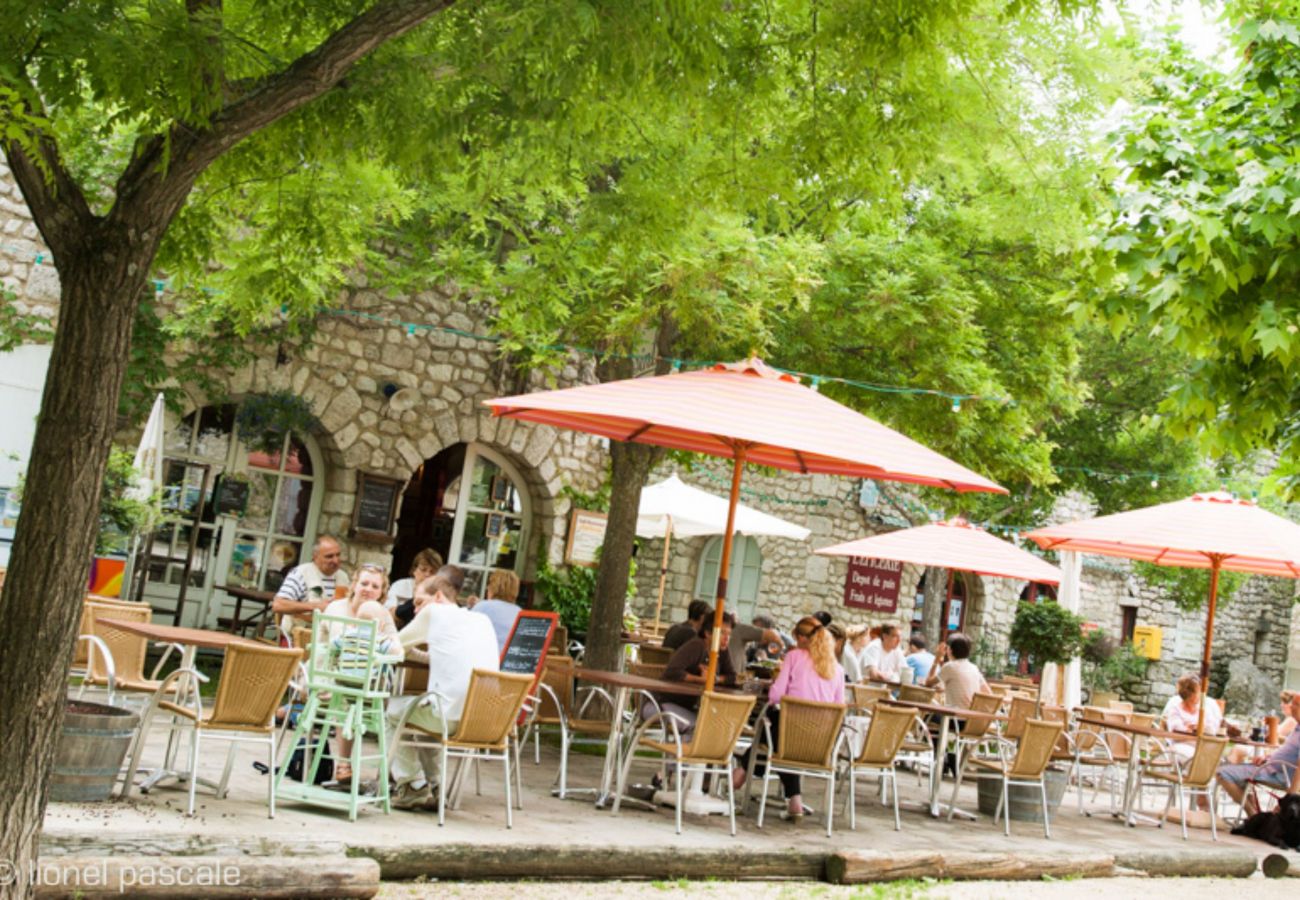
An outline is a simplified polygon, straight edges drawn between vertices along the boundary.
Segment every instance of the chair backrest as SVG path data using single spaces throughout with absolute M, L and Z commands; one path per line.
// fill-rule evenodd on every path
M 115 628 L 112 623 L 116 621 L 147 623 L 151 620 L 152 610 L 147 604 L 132 604 L 128 607 L 121 604 L 108 605 L 88 602 L 90 633 L 103 640 L 112 656 L 115 670 L 115 676 L 118 680 L 143 681 L 147 642 L 145 637 Z M 106 669 L 101 654 L 94 654 L 91 673 L 95 679 L 106 679 Z
M 74 654 L 73 666 L 77 668 L 84 668 L 88 661 L 89 643 L 78 639 L 83 635 L 89 635 L 93 633 L 92 628 L 93 622 L 91 604 L 95 604 L 101 607 L 126 607 L 132 609 L 137 609 L 144 604 L 87 593 L 83 601 L 82 612 Z
M 1128 758 L 1132 744 L 1131 736 L 1121 732 L 1112 730 L 1106 732 L 1106 740 L 1111 756 L 1118 760 Z M 1122 724 L 1128 724 L 1131 719 L 1131 713 L 1111 708 L 1101 710 L 1103 720 L 1109 723 Z
M 883 703 L 877 703 L 861 751 L 856 761 L 858 765 L 876 766 L 883 767 L 891 765 L 907 738 L 916 719 L 916 711 L 909 708 L 893 706 Z
M 1011 693 L 1011 686 L 1004 684 L 989 684 L 989 691 L 1005 698 Z
M 973 695 L 970 708 L 973 712 L 995 714 L 999 711 L 1001 704 L 1001 697 L 995 694 L 977 692 Z M 962 730 L 962 738 L 980 737 L 986 734 L 994 723 L 994 719 L 981 716 L 967 719 Z
M 451 740 L 458 745 L 487 749 L 504 749 L 507 738 L 518 718 L 524 702 L 532 688 L 534 675 L 526 673 L 509 673 L 475 669 L 472 673 L 459 725 Z
M 245 730 L 268 730 L 272 728 L 275 713 L 305 651 L 295 648 L 282 648 L 259 644 L 232 644 L 226 650 L 212 713 L 207 725 Z
M 898 699 L 908 702 L 923 703 L 933 703 L 937 689 L 920 685 L 901 685 L 898 689 Z
M 1139 713 L 1132 713 L 1131 721 L 1134 725 L 1146 728 L 1153 728 L 1158 717 L 1157 714 Z
M 1109 704 L 1110 709 L 1127 713 L 1132 714 L 1134 710 L 1133 705 L 1131 702 L 1120 700 L 1112 700 Z
M 1009 739 L 1017 740 L 1023 735 L 1025 722 L 1033 714 L 1036 703 L 1033 699 L 1022 696 L 1014 696 L 1011 700 L 1008 716 L 1008 720 L 1003 731 L 1003 736 Z
M 383 668 L 376 656 L 377 622 L 338 616 L 326 616 L 318 611 L 313 613 L 310 632 L 317 640 L 312 644 L 308 666 L 308 687 L 315 691 L 328 691 L 361 692 L 375 689 L 383 676 Z
M 1074 736 L 1076 749 L 1080 753 L 1089 753 L 1101 743 L 1101 732 L 1103 726 L 1082 721 L 1078 723 Z M 1104 711 L 1098 707 L 1086 706 L 1083 710 L 1083 718 L 1097 720 L 1104 720 Z
M 1064 725 L 1059 722 L 1052 722 L 1041 719 L 1028 719 L 1025 724 L 1025 731 L 1019 742 L 1017 752 L 1010 770 L 1010 776 L 1017 778 L 1039 778 L 1051 760 L 1055 746 L 1064 729 Z
M 642 644 L 638 649 L 638 661 L 643 664 L 660 665 L 666 665 L 675 651 L 658 645 Z
M 541 676 L 540 683 L 548 687 L 554 695 L 545 691 L 539 691 L 539 705 L 538 716 L 547 720 L 558 720 L 562 711 L 566 717 L 570 714 L 574 690 L 574 681 L 573 662 L 566 657 L 551 656 L 547 660 Z
M 567 657 L 568 653 L 569 635 L 567 627 L 561 624 L 557 624 L 550 644 L 548 650 L 548 655 Z
M 1193 756 L 1185 768 L 1182 776 L 1184 785 L 1197 788 L 1206 788 L 1214 777 L 1221 757 L 1225 750 L 1228 742 L 1226 738 L 1203 735 L 1197 739 Z
M 827 769 L 833 764 L 833 756 L 847 710 L 845 705 L 787 697 L 781 700 L 777 744 L 777 749 L 773 754 L 773 760 Z
M 847 685 L 851 692 L 852 704 L 855 708 L 870 711 L 881 701 L 890 699 L 890 692 L 888 688 L 880 685 L 856 684 Z
M 655 664 L 639 662 L 637 663 L 628 663 L 628 673 L 636 676 L 661 679 L 666 669 L 666 664 Z
M 682 750 L 687 757 L 721 765 L 728 762 L 756 701 L 757 697 L 750 695 L 737 695 L 706 692 L 702 695 L 693 734 L 689 745 Z
M 1073 749 L 1067 736 L 1069 727 L 1070 713 L 1064 706 L 1043 704 L 1039 715 L 1043 720 L 1062 723 L 1063 733 L 1057 738 L 1056 751 L 1061 754 L 1071 754 Z

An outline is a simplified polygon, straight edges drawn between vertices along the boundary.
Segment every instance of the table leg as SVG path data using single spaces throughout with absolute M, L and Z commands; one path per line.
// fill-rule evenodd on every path
M 931 817 L 937 818 L 940 814 L 940 805 L 939 796 L 941 789 L 942 776 L 950 725 L 950 717 L 944 714 L 941 719 L 939 736 L 935 744 L 934 755 L 930 773 L 930 786 L 929 809 Z
M 613 713 L 605 757 L 600 788 L 595 805 L 602 809 L 611 804 L 622 759 L 622 742 L 623 714 L 628 704 L 629 690 L 626 686 L 618 686 L 615 695 Z
M 168 741 L 162 766 L 149 772 L 138 785 L 140 792 L 145 793 L 166 779 L 174 779 L 182 782 L 191 774 L 174 770 L 176 752 L 178 748 L 176 739 L 177 733 L 174 729 L 169 731 Z M 179 667 L 193 669 L 198 647 L 191 645 L 183 645 Z M 197 778 L 198 783 L 217 790 L 218 783 L 205 778 Z M 147 739 L 147 735 L 142 733 L 140 737 L 141 742 Z M 196 683 L 193 690 L 199 690 Z M 144 721 L 140 727 L 144 728 Z

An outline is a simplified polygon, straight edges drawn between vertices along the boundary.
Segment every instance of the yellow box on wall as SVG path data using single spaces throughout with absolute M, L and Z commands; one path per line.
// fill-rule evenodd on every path
M 1162 637 L 1162 629 L 1157 626 L 1135 626 L 1133 636 L 1133 647 L 1136 653 L 1150 660 L 1157 660 L 1161 657 Z

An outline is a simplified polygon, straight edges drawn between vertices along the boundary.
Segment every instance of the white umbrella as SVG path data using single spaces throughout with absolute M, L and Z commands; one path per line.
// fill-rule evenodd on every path
M 165 429 L 165 412 L 164 395 L 160 392 L 156 397 L 134 458 L 133 464 L 137 474 L 137 484 L 129 492 L 129 496 L 138 500 L 146 500 L 162 485 Z
M 685 537 L 724 534 L 726 530 L 729 505 L 728 500 L 686 484 L 674 474 L 666 480 L 643 489 L 639 507 L 636 533 L 641 539 L 664 538 L 664 543 L 654 627 L 658 633 L 671 540 L 673 536 Z M 805 541 L 811 532 L 807 529 L 738 503 L 735 509 L 735 533 L 784 537 Z

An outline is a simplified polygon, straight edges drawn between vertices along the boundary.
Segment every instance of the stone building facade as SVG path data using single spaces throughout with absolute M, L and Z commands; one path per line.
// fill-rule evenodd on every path
M 296 357 L 269 353 L 230 377 L 227 397 L 206 397 L 188 388 L 183 412 L 169 415 L 169 453 L 179 460 L 173 487 L 198 492 L 193 465 L 249 485 L 250 499 L 241 510 L 211 513 L 200 526 L 199 559 L 190 580 L 191 624 L 211 624 L 233 606 L 221 584 L 273 590 L 285 567 L 306 555 L 316 534 L 341 536 L 348 568 L 372 561 L 401 570 L 415 550 L 432 543 L 454 562 L 468 561 L 479 574 L 492 564 L 510 565 L 529 581 L 542 560 L 563 561 L 571 504 L 565 489 L 594 494 L 606 475 L 608 460 L 603 439 L 491 417 L 481 403 L 498 395 L 592 381 L 591 360 L 576 356 L 547 383 L 540 375 L 521 378 L 502 365 L 493 342 L 467 336 L 488 334 L 489 308 L 469 295 L 449 290 L 394 298 L 358 283 L 341 298 L 338 307 L 352 314 L 323 316 L 314 342 Z M 775 472 L 750 468 L 745 474 L 742 502 L 810 529 L 807 542 L 767 537 L 741 540 L 732 580 L 741 614 L 769 613 L 788 628 L 801 616 L 823 608 L 845 622 L 913 621 L 923 569 L 904 566 L 895 611 L 873 615 L 844 607 L 847 560 L 813 555 L 811 550 L 899 526 L 880 505 L 864 502 L 860 480 Z M 1114 634 L 1122 632 L 1125 608 L 1135 609 L 1136 623 L 1164 629 L 1164 655 L 1151 669 L 1144 706 L 1161 704 L 1179 673 L 1194 670 L 1203 613 L 1182 614 L 1168 595 L 1138 579 L 1123 561 L 1089 558 L 1084 567 L 1083 616 Z M 1247 656 L 1278 682 L 1286 672 L 1295 585 L 1282 580 L 1254 579 L 1219 614 L 1215 637 L 1216 658 Z M 58 278 L 6 168 L 0 162 L 0 285 L 16 296 L 18 311 L 57 316 Z M 229 403 L 280 392 L 304 399 L 319 424 L 271 452 L 250 447 L 229 414 Z M 995 654 L 1002 653 L 1025 583 L 970 576 L 961 603 L 962 626 Z M 717 566 L 717 539 L 675 540 L 669 560 L 662 620 L 679 621 L 692 598 L 710 599 Z M 350 535 L 363 480 L 387 478 L 401 487 L 395 541 Z M 639 549 L 633 611 L 653 617 L 663 542 L 645 540 Z M 164 608 L 181 575 L 174 558 L 187 533 L 180 529 L 159 552 L 148 594 Z M 728 490 L 729 466 L 710 459 L 679 473 L 686 482 L 722 495 Z M 1085 498 L 1066 498 L 1054 516 L 1062 521 L 1091 514 Z M 22 417 L 9 416 L 0 438 L 22 445 Z M 400 322 L 418 322 L 453 330 L 422 329 L 412 335 Z M 673 468 L 664 464 L 650 480 L 666 477 Z M 132 446 L 139 435 L 123 433 L 121 443 Z

